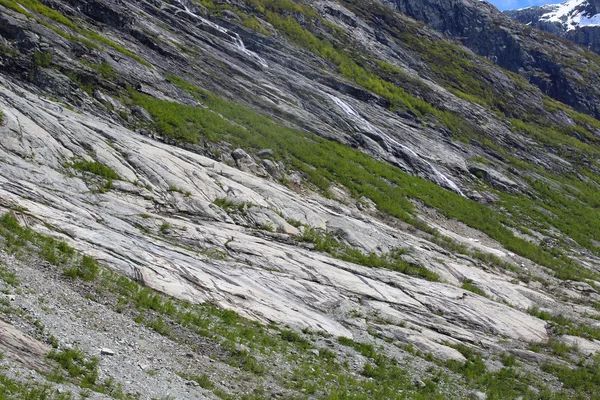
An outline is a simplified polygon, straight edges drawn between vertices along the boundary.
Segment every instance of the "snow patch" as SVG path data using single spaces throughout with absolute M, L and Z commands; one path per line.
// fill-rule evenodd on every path
M 600 14 L 592 15 L 587 14 L 585 8 L 588 3 L 587 0 L 569 0 L 559 4 L 550 4 L 542 6 L 543 9 L 548 11 L 540 17 L 540 21 L 554 23 L 558 23 L 563 25 L 568 32 L 579 27 L 590 26 L 600 26 Z

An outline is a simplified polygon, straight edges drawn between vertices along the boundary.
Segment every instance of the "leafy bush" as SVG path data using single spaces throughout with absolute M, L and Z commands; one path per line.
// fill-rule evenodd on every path
M 64 275 L 73 279 L 79 278 L 86 281 L 91 281 L 95 279 L 98 275 L 100 270 L 97 262 L 91 257 L 87 256 L 83 256 L 77 265 L 71 268 L 66 269 L 63 273 Z
M 33 57 L 33 63 L 35 68 L 40 67 L 44 68 L 50 66 L 52 61 L 52 53 L 48 51 L 38 51 L 37 48 L 34 52 Z
M 58 351 L 53 349 L 47 356 L 50 360 L 56 361 L 71 377 L 76 379 L 82 383 L 80 383 L 82 387 L 92 387 L 95 385 L 98 378 L 98 359 L 94 357 L 88 357 L 77 347 Z

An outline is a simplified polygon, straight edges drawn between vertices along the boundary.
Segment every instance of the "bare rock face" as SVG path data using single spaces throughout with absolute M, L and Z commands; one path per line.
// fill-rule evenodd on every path
M 271 358 L 268 362 L 283 378 L 269 394 L 284 398 L 293 394 L 289 377 L 301 375 L 288 362 L 323 360 L 346 369 L 354 378 L 371 383 L 374 351 L 383 348 L 391 366 L 416 366 L 407 384 L 425 394 L 434 384 L 430 366 L 457 376 L 465 362 L 495 372 L 510 365 L 510 353 L 551 390 L 561 384 L 539 365 L 564 362 L 552 350 L 576 345 L 589 354 L 598 351 L 598 341 L 567 335 L 562 314 L 576 327 L 593 321 L 598 294 L 596 243 L 572 227 L 580 223 L 592 232 L 594 220 L 574 221 L 584 210 L 595 216 L 598 135 L 598 61 L 582 48 L 512 22 L 487 3 L 468 0 L 400 0 L 394 5 L 413 19 L 377 2 L 320 0 L 291 5 L 176 1 L 55 0 L 44 4 L 51 19 L 0 6 L 0 216 L 9 213 L 23 226 L 63 242 L 136 283 L 190 303 L 233 311 L 281 342 L 277 350 L 304 347 L 303 358 Z M 150 368 L 167 349 L 182 346 L 211 348 L 202 366 L 221 363 L 235 369 L 226 383 L 237 384 L 261 357 L 251 340 L 222 343 L 210 334 L 197 343 L 187 343 L 193 332 L 171 320 L 164 324 L 183 340 L 152 349 L 152 359 L 136 358 L 128 385 L 140 388 L 160 372 Z M 106 368 L 118 367 L 141 339 L 167 344 L 164 325 L 137 331 L 145 316 L 133 307 L 106 325 L 98 318 L 85 329 L 103 340 L 83 340 Z M 32 369 L 44 368 L 35 360 L 48 349 L 9 326 L 0 325 L 0 347 L 11 357 L 25 359 Z M 179 357 L 168 357 L 172 374 L 163 377 L 181 398 L 211 398 L 204 376 L 182 377 L 176 369 L 182 358 L 194 367 L 196 355 L 186 351 Z M 67 294 L 75 287 L 79 294 L 98 282 L 69 281 L 62 270 L 43 264 Z M 110 306 L 80 295 L 76 307 L 102 309 Z M 54 330 L 63 326 L 39 306 L 35 306 Z M 80 335 L 75 320 L 65 334 L 73 344 Z M 128 341 L 112 341 L 104 326 L 124 334 Z M 455 393 L 439 392 L 464 399 L 473 387 Z M 235 395 L 252 393 L 240 383 Z M 546 94 L 580 109 L 584 116 Z M 44 286 L 34 269 L 29 278 Z M 554 205 L 552 194 L 565 193 Z
M 368 310 L 403 321 L 409 321 L 429 336 L 422 346 L 445 358 L 457 356 L 443 345 L 448 335 L 458 340 L 493 341 L 496 334 L 528 342 L 544 341 L 546 337 L 545 323 L 518 310 L 476 295 L 465 296 L 464 291 L 446 284 L 423 281 L 388 271 L 369 269 L 313 252 L 282 241 L 265 241 L 236 225 L 210 202 L 224 197 L 238 204 L 251 203 L 246 220 L 257 226 L 281 226 L 284 233 L 294 235 L 299 231 L 285 222 L 280 215 L 311 226 L 351 233 L 342 237 L 367 252 L 385 252 L 399 245 L 420 249 L 414 256 L 451 280 L 455 270 L 451 263 L 439 264 L 433 260 L 444 255 L 421 239 L 373 221 L 353 206 L 338 205 L 332 210 L 330 202 L 318 196 L 305 198 L 278 184 L 190 152 L 160 143 L 91 117 L 52 107 L 42 107 L 43 102 L 31 94 L 18 96 L 4 88 L 0 93 L 1 103 L 12 110 L 3 126 L 2 157 L 7 161 L 0 174 L 0 188 L 3 207 L 22 207 L 73 238 L 61 237 L 74 246 L 132 276 L 138 276 L 148 286 L 190 301 L 210 301 L 261 321 L 279 321 L 295 326 L 325 331 L 337 336 L 353 336 L 352 330 L 344 326 L 345 314 L 336 314 L 336 304 L 349 301 L 354 310 L 364 308 L 359 299 L 370 298 Z M 82 177 L 64 176 L 62 160 L 78 155 L 84 157 L 87 151 L 84 143 L 91 144 L 96 155 L 129 182 L 146 181 L 152 197 L 146 200 L 143 190 L 126 189 L 126 182 L 114 186 L 118 190 L 99 195 L 90 191 Z M 151 230 L 157 230 L 164 220 L 170 225 L 164 237 L 178 238 L 201 250 L 218 250 L 227 255 L 225 260 L 212 259 L 194 252 L 163 245 L 161 240 L 151 239 L 134 227 L 142 221 Z M 478 280 L 501 286 L 512 287 L 508 280 L 477 273 Z M 461 274 L 467 276 L 477 267 L 468 263 L 461 266 Z M 390 331 L 389 335 L 396 340 L 420 339 Z M 233 158 L 237 161 L 250 159 L 246 152 L 234 151 Z M 510 302 L 531 303 L 515 291 Z M 172 210 L 170 214 L 156 214 L 153 207 Z M 167 189 L 175 187 L 190 193 L 185 196 Z M 437 310 L 440 315 L 425 316 L 430 310 Z M 151 214 L 151 219 L 141 219 L 140 214 Z M 31 162 L 19 155 L 32 154 Z M 183 211 L 187 218 L 174 218 Z M 44 159 L 44 166 L 35 161 Z
M 532 30 L 527 17 L 540 15 L 537 10 L 514 11 L 504 15 L 489 3 L 476 0 L 391 0 L 383 3 L 391 4 L 400 11 L 444 33 L 456 38 L 476 53 L 486 57 L 502 67 L 525 76 L 545 93 L 554 98 L 599 118 L 600 110 L 597 106 L 600 102 L 596 89 L 581 88 L 577 83 L 577 78 L 568 72 L 564 65 L 564 56 L 573 51 L 581 53 L 582 50 L 569 49 L 558 39 Z M 598 51 L 598 27 L 587 27 L 566 32 L 564 28 L 558 29 L 554 23 L 544 24 L 537 23 L 534 27 L 555 33 L 562 30 L 565 37 L 594 51 Z M 588 4 L 589 10 L 584 12 L 592 14 L 598 5 L 593 1 Z M 540 41 L 545 41 L 551 47 L 539 46 Z M 522 25 L 511 21 L 509 18 L 528 25 Z
M 24 364 L 31 369 L 49 372 L 49 367 L 45 362 L 45 358 L 51 347 L 23 333 L 18 329 L 0 319 L 0 349 L 7 357 Z

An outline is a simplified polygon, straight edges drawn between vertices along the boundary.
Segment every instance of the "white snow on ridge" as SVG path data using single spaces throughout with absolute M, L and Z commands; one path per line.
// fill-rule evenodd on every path
M 567 31 L 573 30 L 579 27 L 588 26 L 600 26 L 600 14 L 592 15 L 585 14 L 584 8 L 588 0 L 568 0 L 559 4 L 550 4 L 542 6 L 542 8 L 548 11 L 540 17 L 540 21 L 561 23 L 565 27 Z
M 590 17 L 584 16 L 582 14 L 579 24 L 579 26 L 600 26 L 600 14 L 596 14 L 596 15 Z

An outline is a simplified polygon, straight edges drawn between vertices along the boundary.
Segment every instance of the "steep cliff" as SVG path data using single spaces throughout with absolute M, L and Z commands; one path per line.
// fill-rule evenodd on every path
M 533 29 L 529 26 L 514 22 L 490 4 L 476 0 L 394 0 L 386 3 L 414 18 L 427 24 L 459 41 L 478 54 L 485 57 L 501 67 L 520 74 L 537 86 L 546 94 L 581 111 L 599 117 L 597 88 L 592 77 L 598 73 L 594 67 L 589 68 L 588 61 L 593 60 L 593 65 L 598 64 L 598 56 L 554 36 Z M 580 78 L 583 74 L 587 79 L 584 84 Z M 582 62 L 569 62 L 577 59 Z

